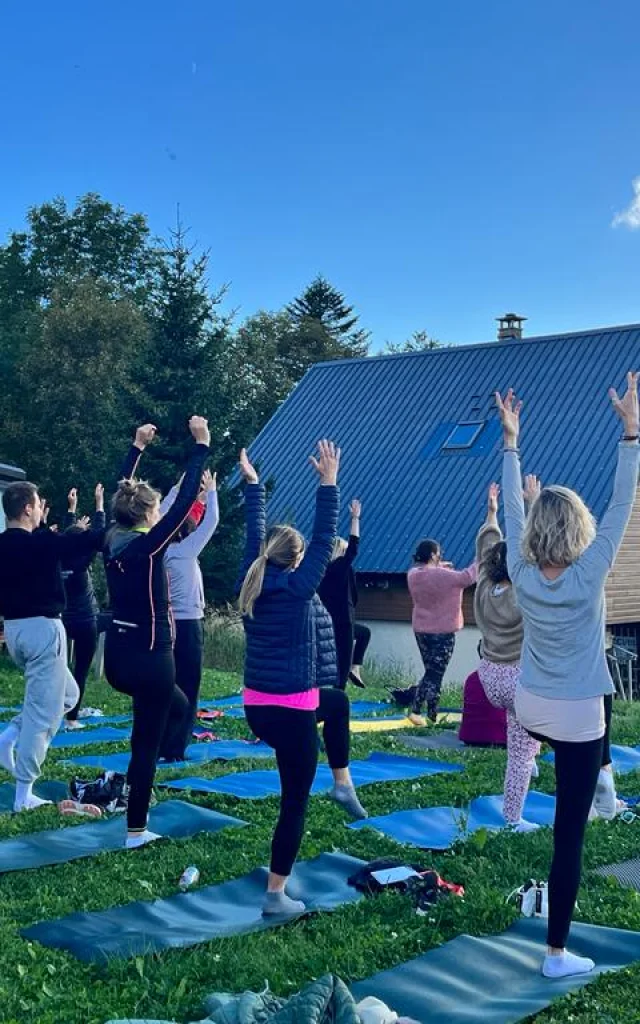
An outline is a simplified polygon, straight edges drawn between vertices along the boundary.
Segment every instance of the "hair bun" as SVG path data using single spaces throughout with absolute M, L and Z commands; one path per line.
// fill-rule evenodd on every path
M 137 490 L 137 482 L 132 479 L 122 479 L 119 484 L 119 489 L 122 495 L 128 498 L 134 496 Z

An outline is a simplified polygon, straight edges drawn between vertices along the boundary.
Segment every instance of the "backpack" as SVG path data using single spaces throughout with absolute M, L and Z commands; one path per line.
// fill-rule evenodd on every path
M 110 771 L 103 771 L 97 779 L 88 781 L 75 778 L 70 784 L 70 792 L 73 799 L 80 803 L 95 805 L 110 813 L 121 813 L 127 811 L 129 792 L 125 774 Z

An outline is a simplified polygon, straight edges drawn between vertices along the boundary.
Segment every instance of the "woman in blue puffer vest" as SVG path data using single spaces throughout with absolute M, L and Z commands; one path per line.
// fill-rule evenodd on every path
M 305 903 L 289 898 L 284 889 L 301 845 L 307 804 L 317 768 L 318 752 L 317 722 L 324 722 L 323 740 L 335 783 L 330 796 L 354 818 L 367 817 L 359 802 L 349 772 L 349 702 L 345 693 L 335 688 L 337 681 L 337 658 L 331 618 L 316 593 L 329 562 L 337 527 L 340 494 L 336 483 L 341 452 L 330 442 L 321 440 L 317 458 L 310 459 L 320 477 L 312 539 L 306 551 L 304 538 L 292 527 L 280 524 L 266 530 L 266 494 L 244 449 L 240 456 L 240 469 L 245 482 L 246 543 L 239 603 L 246 635 L 244 709 L 251 732 L 275 750 L 281 786 L 280 815 L 273 835 L 269 880 L 262 913 L 295 915 L 304 911 Z

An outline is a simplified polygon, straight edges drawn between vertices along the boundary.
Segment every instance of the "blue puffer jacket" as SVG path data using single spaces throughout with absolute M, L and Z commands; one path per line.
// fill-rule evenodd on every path
M 337 528 L 339 508 L 339 489 L 335 486 L 319 486 L 317 493 L 315 519 L 312 537 L 300 566 L 294 570 L 283 570 L 271 563 L 267 564 L 262 593 L 255 603 L 253 617 L 244 616 L 246 640 L 244 683 L 246 687 L 267 693 L 278 694 L 296 693 L 337 682 L 337 660 L 332 620 L 316 593 L 328 565 Z M 245 493 L 246 535 L 245 555 L 240 577 L 241 582 L 253 561 L 258 557 L 266 532 L 266 498 L 264 488 L 258 484 L 247 486 Z

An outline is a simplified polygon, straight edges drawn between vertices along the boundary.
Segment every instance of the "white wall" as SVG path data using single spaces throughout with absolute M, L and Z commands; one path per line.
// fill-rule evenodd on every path
M 410 623 L 377 621 L 364 621 L 373 633 L 368 655 L 380 663 L 390 663 L 403 665 L 409 678 L 414 677 L 417 682 L 423 673 L 422 663 Z M 477 646 L 480 639 L 480 631 L 474 627 L 466 627 L 457 635 L 455 650 L 444 680 L 445 687 L 448 683 L 462 684 L 468 675 L 476 668 L 478 663 Z

